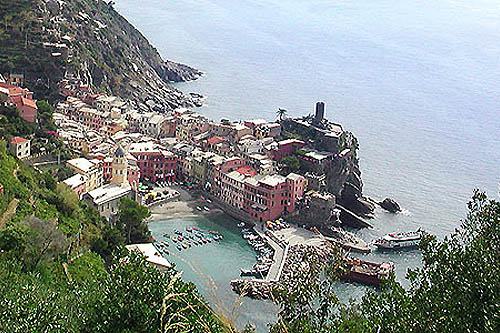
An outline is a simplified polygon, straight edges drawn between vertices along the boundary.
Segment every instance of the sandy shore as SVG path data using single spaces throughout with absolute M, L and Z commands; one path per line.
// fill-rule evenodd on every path
M 152 215 L 151 220 L 162 219 L 170 219 L 192 217 L 203 216 L 223 213 L 218 207 L 204 200 L 198 198 L 194 198 L 190 193 L 179 187 L 175 187 L 175 190 L 179 191 L 180 195 L 179 197 L 170 201 L 151 206 L 150 209 Z M 208 207 L 211 211 L 206 211 L 203 207 Z M 201 210 L 197 209 L 199 206 Z

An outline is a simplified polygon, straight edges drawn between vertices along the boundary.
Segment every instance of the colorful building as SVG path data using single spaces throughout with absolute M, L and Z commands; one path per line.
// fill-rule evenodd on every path
M 305 143 L 305 142 L 299 140 L 293 139 L 286 139 L 288 140 L 279 141 L 276 149 L 272 151 L 273 159 L 279 162 L 282 158 L 293 155 L 295 151 L 304 147 Z
M 175 174 L 177 162 L 177 157 L 172 153 L 164 149 L 159 145 L 152 142 L 141 142 L 137 143 L 132 143 L 129 148 L 129 153 L 137 159 L 137 163 L 140 173 L 140 179 L 153 182 L 162 181 L 168 181 L 172 182 L 175 181 Z
M 95 159 L 93 160 L 89 160 L 85 158 L 76 158 L 66 162 L 66 165 L 72 169 L 79 174 L 86 177 L 86 190 L 91 191 L 99 187 L 103 184 L 103 174 L 100 160 Z
M 37 114 L 37 108 L 36 101 L 33 100 L 33 93 L 26 89 L 17 86 L 4 83 L 0 83 L 1 94 L 4 95 L 2 99 L 6 99 L 6 101 L 14 104 L 18 107 L 21 118 L 28 122 L 35 123 Z
M 227 204 L 243 211 L 251 216 L 254 220 L 261 221 L 273 220 L 284 214 L 294 212 L 297 201 L 301 199 L 307 187 L 307 180 L 303 177 L 299 175 L 291 173 L 286 177 L 279 175 L 269 175 L 265 176 L 255 173 L 250 167 L 242 167 L 226 173 L 218 172 L 215 181 L 216 185 L 213 189 L 213 193 L 221 200 Z
M 87 181 L 86 177 L 80 174 L 75 174 L 75 175 L 63 181 L 63 183 L 67 185 L 77 194 L 79 198 L 82 198 L 83 194 L 87 192 L 86 185 Z

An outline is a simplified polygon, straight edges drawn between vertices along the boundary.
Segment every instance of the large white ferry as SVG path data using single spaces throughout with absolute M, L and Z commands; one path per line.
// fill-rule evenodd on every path
M 422 235 L 422 231 L 420 230 L 410 232 L 394 233 L 388 234 L 377 240 L 373 243 L 380 249 L 395 249 L 416 247 L 418 246 Z

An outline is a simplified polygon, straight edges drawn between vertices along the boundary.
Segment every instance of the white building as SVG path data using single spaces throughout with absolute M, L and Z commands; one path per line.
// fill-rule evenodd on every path
M 85 158 L 76 158 L 66 162 L 67 166 L 76 171 L 77 173 L 86 177 L 86 190 L 91 191 L 99 187 L 103 184 L 103 173 L 101 164 L 99 160 L 89 160 Z
M 130 199 L 135 199 L 135 193 L 132 188 L 127 179 L 127 161 L 125 151 L 119 146 L 114 153 L 112 165 L 112 174 L 111 183 L 92 190 L 84 195 L 84 200 L 96 208 L 100 216 L 105 217 L 108 221 L 112 221 L 115 216 L 119 213 L 120 202 L 122 198 L 127 197 Z
M 19 137 L 15 137 L 13 138 L 12 138 L 9 144 L 9 148 L 10 150 L 17 158 L 22 159 L 26 158 L 30 156 L 30 140 Z

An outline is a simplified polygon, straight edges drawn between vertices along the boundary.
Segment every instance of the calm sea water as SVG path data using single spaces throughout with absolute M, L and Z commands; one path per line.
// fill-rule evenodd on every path
M 374 229 L 359 231 L 367 241 L 390 231 L 423 228 L 442 237 L 454 230 L 466 213 L 466 203 L 476 187 L 498 199 L 498 182 L 500 178 L 500 46 L 497 39 L 500 28 L 500 2 L 492 0 L 424 0 L 420 1 L 352 0 L 196 0 L 171 1 L 157 0 L 117 0 L 116 8 L 156 46 L 164 57 L 191 65 L 205 72 L 205 76 L 197 81 L 178 85 L 181 90 L 198 92 L 208 96 L 207 104 L 200 111 L 212 118 L 246 119 L 256 117 L 274 119 L 277 107 L 286 108 L 293 117 L 312 112 L 314 103 L 319 100 L 326 101 L 327 117 L 355 133 L 360 142 L 360 160 L 366 194 L 378 200 L 388 196 L 397 200 L 405 210 L 404 214 L 392 215 L 378 210 Z M 411 252 L 396 254 L 371 254 L 374 260 L 390 260 L 396 263 L 398 278 L 403 281 L 407 268 L 418 266 L 420 254 Z M 359 295 L 363 291 L 358 286 L 339 286 L 339 294 L 346 297 Z

